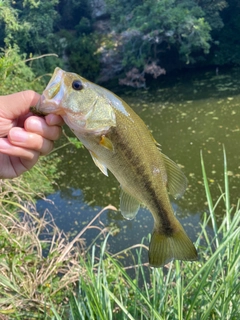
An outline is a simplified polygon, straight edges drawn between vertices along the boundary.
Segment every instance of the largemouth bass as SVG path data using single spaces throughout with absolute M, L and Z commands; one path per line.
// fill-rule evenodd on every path
M 161 267 L 173 259 L 184 260 L 197 260 L 197 253 L 195 247 L 185 232 L 182 226 L 175 216 L 169 199 L 167 189 L 176 198 L 181 196 L 186 189 L 187 181 L 179 167 L 159 150 L 159 146 L 140 117 L 120 98 L 111 92 L 93 83 L 74 73 L 66 72 L 57 67 L 50 81 L 43 93 L 36 108 L 37 112 L 45 114 L 51 113 L 61 115 L 66 123 L 89 151 L 95 163 L 104 174 L 108 175 L 109 169 L 121 184 L 120 208 L 122 215 L 127 219 L 132 219 L 136 216 L 141 203 L 145 204 L 152 214 L 154 219 L 154 227 L 149 248 L 149 262 L 152 267 Z

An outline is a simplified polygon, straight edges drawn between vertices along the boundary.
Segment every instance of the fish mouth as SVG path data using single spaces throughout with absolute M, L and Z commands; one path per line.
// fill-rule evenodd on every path
M 54 83 L 48 88 L 46 90 L 45 94 L 47 99 L 52 99 L 59 93 L 61 85 L 59 81 L 58 83 Z
M 41 94 L 40 98 L 37 103 L 34 109 L 35 109 L 34 113 L 37 114 L 45 115 L 48 113 L 45 113 L 42 107 L 44 104 L 45 97 L 42 95 Z
M 59 92 L 61 88 L 61 81 L 63 77 L 63 69 L 62 71 L 59 67 L 55 68 L 54 72 L 46 88 L 43 93 L 47 99 L 53 99 Z
M 56 68 L 48 84 L 40 98 L 36 106 L 36 110 L 45 114 L 53 113 L 56 114 L 61 114 L 64 112 L 63 111 L 60 105 L 61 104 L 61 100 L 64 94 L 64 90 L 62 86 L 62 82 L 63 72 L 60 68 Z
M 38 113 L 42 115 L 46 115 L 51 113 L 54 114 L 62 116 L 66 114 L 65 113 L 64 108 L 61 107 L 60 102 L 60 101 L 53 99 L 49 99 L 43 94 L 42 94 L 36 105 L 36 108 L 35 108 L 37 112 Z M 53 96 L 53 97 L 54 98 L 56 95 Z

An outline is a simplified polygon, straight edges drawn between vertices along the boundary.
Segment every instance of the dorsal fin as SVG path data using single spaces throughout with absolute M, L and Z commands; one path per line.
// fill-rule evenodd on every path
M 174 198 L 178 198 L 182 196 L 184 193 L 187 187 L 187 179 L 182 171 L 178 165 L 164 154 L 162 154 L 167 174 L 167 187 L 169 191 L 173 196 Z
M 188 183 L 187 179 L 179 166 L 172 160 L 164 154 L 162 153 L 160 148 L 161 146 L 154 138 L 151 134 L 153 140 L 155 144 L 162 156 L 165 165 L 167 176 L 166 178 L 163 174 L 163 181 L 167 180 L 167 185 L 166 185 L 171 195 L 176 199 L 181 197 L 184 193 L 187 187 L 187 183 Z

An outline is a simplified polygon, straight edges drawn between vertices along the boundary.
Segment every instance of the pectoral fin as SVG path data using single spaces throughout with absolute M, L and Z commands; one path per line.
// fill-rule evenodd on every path
M 140 203 L 133 197 L 122 189 L 120 199 L 120 207 L 121 213 L 126 219 L 130 220 L 134 219 L 139 209 L 140 205 Z
M 104 175 L 108 176 L 107 167 L 99 161 L 97 157 L 94 152 L 93 152 L 89 150 L 89 151 L 96 166 L 101 170 Z
M 111 151 L 115 150 L 114 149 L 113 145 L 110 139 L 108 138 L 104 135 L 102 135 L 101 138 L 100 143 L 99 141 L 100 145 L 101 145 L 105 148 Z
M 182 196 L 185 191 L 187 187 L 187 179 L 182 171 L 178 165 L 164 154 L 162 154 L 165 166 L 167 173 L 167 185 L 169 192 L 175 197 L 173 198 L 178 198 Z

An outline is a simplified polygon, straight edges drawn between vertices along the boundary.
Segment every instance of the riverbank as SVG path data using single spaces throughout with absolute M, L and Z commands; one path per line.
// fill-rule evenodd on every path
M 204 183 L 208 205 L 196 243 L 199 254 L 199 262 L 171 262 L 163 268 L 153 269 L 141 261 L 142 252 L 146 250 L 145 241 L 134 248 L 129 248 L 113 256 L 109 255 L 108 240 L 111 231 L 103 226 L 98 232 L 105 237 L 99 248 L 94 242 L 90 249 L 84 246 L 84 232 L 89 228 L 94 227 L 94 221 L 83 229 L 74 239 L 70 239 L 56 227 L 49 212 L 40 219 L 35 210 L 34 198 L 23 180 L 1 181 L 0 216 L 1 227 L 0 232 L 0 285 L 2 289 L 0 295 L 0 319 L 105 319 L 199 319 L 238 319 L 240 315 L 238 305 L 238 295 L 240 287 L 239 271 L 240 267 L 240 245 L 239 241 L 240 227 L 239 203 L 234 207 L 230 205 L 229 183 L 227 172 L 227 161 L 224 153 L 224 184 L 221 188 L 218 200 L 213 204 L 203 160 L 201 159 Z M 224 203 L 225 214 L 219 226 L 216 221 L 215 212 L 220 203 Z M 121 263 L 125 256 L 136 252 L 137 259 L 130 265 L 123 267 Z M 212 225 L 214 234 L 211 238 L 206 232 L 207 225 Z M 134 271 L 134 277 L 130 277 L 128 271 Z M 100 213 L 94 219 L 99 219 Z

